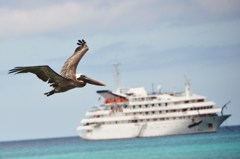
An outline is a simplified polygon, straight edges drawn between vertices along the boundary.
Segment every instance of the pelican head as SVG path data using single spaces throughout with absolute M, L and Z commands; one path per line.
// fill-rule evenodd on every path
M 106 85 L 98 81 L 94 80 L 90 78 L 85 75 L 81 74 L 76 74 L 76 76 L 77 80 L 82 81 L 89 84 L 97 85 L 102 86 L 106 86 Z
M 82 74 L 78 73 L 77 75 L 76 73 L 76 78 L 78 81 L 78 78 L 80 78 Z

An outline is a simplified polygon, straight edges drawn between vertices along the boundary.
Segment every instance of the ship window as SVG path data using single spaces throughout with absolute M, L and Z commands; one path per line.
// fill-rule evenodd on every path
M 167 104 L 169 103 L 165 103 L 165 106 L 169 105 Z
M 183 112 L 186 112 L 187 110 L 187 108 L 182 109 Z M 192 108 L 191 109 L 192 111 Z

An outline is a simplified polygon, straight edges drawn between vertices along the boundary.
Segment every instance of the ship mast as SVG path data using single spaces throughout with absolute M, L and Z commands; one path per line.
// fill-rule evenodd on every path
M 114 73 L 114 78 L 117 89 L 116 90 L 120 92 L 121 92 L 121 89 L 122 85 L 121 87 L 120 74 L 119 69 L 120 63 L 116 62 L 111 65 L 113 65 Z
M 191 90 L 190 84 L 190 80 L 186 80 L 185 83 L 185 93 L 186 97 L 190 97 L 192 95 Z

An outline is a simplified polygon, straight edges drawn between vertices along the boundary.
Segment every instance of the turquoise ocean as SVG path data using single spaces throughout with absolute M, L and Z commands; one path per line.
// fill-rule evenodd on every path
M 188 135 L 170 136 L 164 137 L 141 138 L 118 140 L 92 141 L 83 140 L 77 137 L 54 138 L 50 139 L 28 140 L 22 141 L 0 142 L 0 159 L 209 159 L 240 159 L 240 126 L 229 126 L 220 128 L 218 133 Z

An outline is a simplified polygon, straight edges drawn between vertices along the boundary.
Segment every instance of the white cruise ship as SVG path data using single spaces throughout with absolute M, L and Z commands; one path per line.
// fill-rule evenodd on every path
M 178 93 L 154 93 L 148 94 L 143 87 L 135 88 L 131 88 L 127 90 L 118 89 L 118 90 L 114 92 L 107 90 L 96 91 L 104 98 L 104 102 L 102 105 L 93 107 L 92 109 L 85 114 L 86 118 L 81 120 L 81 124 L 77 129 L 79 136 L 84 139 L 93 140 L 120 139 L 126 138 L 147 137 L 163 136 L 172 135 L 216 132 L 219 127 L 230 115 L 223 115 L 223 108 L 215 107 L 215 102 L 206 100 L 204 96 L 191 93 L 189 82 L 185 82 L 185 91 Z

